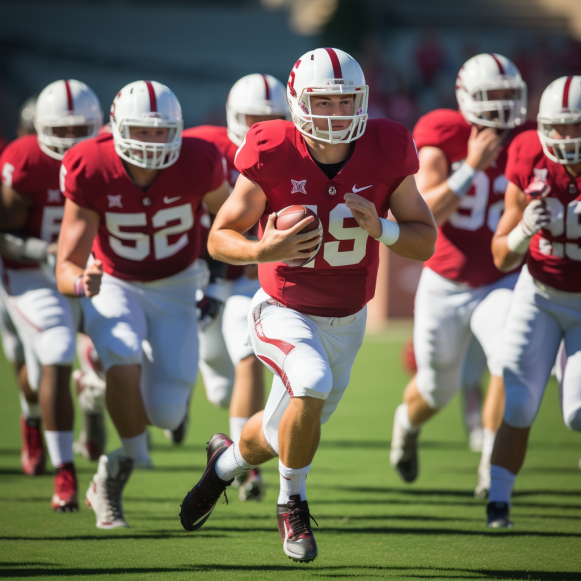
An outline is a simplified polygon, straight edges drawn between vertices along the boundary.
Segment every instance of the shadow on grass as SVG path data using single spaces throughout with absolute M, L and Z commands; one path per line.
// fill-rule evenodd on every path
M 367 566 L 363 565 L 347 566 L 318 566 L 314 564 L 306 567 L 315 576 L 336 577 L 383 577 L 386 572 L 398 572 L 402 577 L 434 579 L 449 575 L 457 579 L 459 574 L 469 575 L 471 579 L 476 575 L 487 579 L 548 580 L 579 581 L 579 574 L 574 572 L 518 571 L 506 570 L 450 568 L 405 567 Z M 43 569 L 31 569 L 24 565 L 12 564 L 12 568 L 4 568 L 2 572 L 3 576 L 18 577 L 39 577 L 49 575 L 66 577 L 77 576 L 115 575 L 128 574 L 148 574 L 202 572 L 231 572 L 276 573 L 285 572 L 285 575 L 304 575 L 305 567 L 298 565 L 225 565 L 220 564 L 186 565 L 171 567 L 136 567 L 64 568 L 56 566 Z

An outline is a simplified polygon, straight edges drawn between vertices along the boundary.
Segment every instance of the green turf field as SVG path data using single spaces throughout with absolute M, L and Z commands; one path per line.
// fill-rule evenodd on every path
M 132 528 L 109 531 L 96 530 L 93 512 L 83 504 L 78 514 L 53 514 L 48 504 L 52 491 L 52 475 L 32 479 L 21 474 L 19 464 L 20 444 L 17 395 L 10 369 L 0 357 L 0 502 L 0 577 L 145 580 L 212 579 L 370 579 L 581 579 L 581 471 L 576 467 L 581 455 L 581 439 L 562 425 L 555 382 L 551 383 L 533 431 L 527 459 L 517 484 L 512 514 L 516 527 L 509 532 L 489 532 L 484 526 L 485 504 L 472 498 L 478 455 L 468 451 L 457 400 L 427 426 L 422 436 L 420 477 L 413 486 L 402 485 L 387 463 L 393 413 L 406 381 L 399 363 L 400 343 L 391 336 L 380 336 L 367 339 L 353 369 L 352 382 L 336 414 L 323 429 L 322 442 L 307 482 L 311 511 L 321 526 L 315 529 L 320 557 L 312 564 L 294 564 L 284 555 L 276 526 L 275 506 L 278 493 L 278 470 L 274 460 L 263 468 L 269 492 L 263 504 L 241 504 L 233 491 L 228 507 L 220 503 L 204 528 L 194 534 L 183 531 L 177 516 L 182 498 L 201 475 L 205 461 L 204 443 L 216 431 L 228 431 L 227 413 L 213 409 L 205 400 L 203 389 L 198 389 L 192 403 L 192 426 L 184 447 L 172 447 L 158 430 L 153 430 L 155 471 L 133 473 L 125 492 L 125 516 Z M 80 458 L 77 465 L 82 498 L 96 467 Z M 111 433 L 109 451 L 119 442 Z

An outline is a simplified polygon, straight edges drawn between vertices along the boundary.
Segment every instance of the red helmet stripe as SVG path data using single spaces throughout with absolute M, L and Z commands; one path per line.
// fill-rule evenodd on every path
M 330 57 L 333 68 L 334 74 L 334 78 L 338 79 L 343 78 L 341 66 L 337 54 L 333 48 L 325 48 Z
M 569 107 L 569 99 L 570 87 L 573 77 L 574 76 L 568 76 L 564 86 L 563 97 L 562 105 L 563 109 L 568 109 Z
M 505 74 L 504 68 L 499 60 L 496 56 L 495 54 L 491 53 L 488 54 L 493 58 L 497 65 L 499 69 L 500 74 L 503 75 Z
M 268 82 L 266 76 L 263 74 L 260 75 L 262 76 L 265 86 L 265 98 L 268 102 L 270 99 L 270 90 Z
M 144 81 L 147 87 L 149 93 L 150 103 L 150 112 L 157 112 L 157 104 L 155 92 L 152 84 L 151 81 Z
M 64 80 L 67 95 L 68 107 L 68 111 L 72 111 L 74 110 L 74 106 L 72 94 L 69 82 L 68 80 Z

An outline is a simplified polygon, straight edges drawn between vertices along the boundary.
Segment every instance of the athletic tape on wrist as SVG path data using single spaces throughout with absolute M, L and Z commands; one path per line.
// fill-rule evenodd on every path
M 78 297 L 84 297 L 86 296 L 83 283 L 83 277 L 82 275 L 78 277 L 77 278 L 74 283 L 74 294 Z
M 385 218 L 380 218 L 382 225 L 382 233 L 380 237 L 375 239 L 387 246 L 391 246 L 399 239 L 400 229 L 399 225 L 397 223 Z
M 528 250 L 532 237 L 526 234 L 523 227 L 522 222 L 518 222 L 520 223 L 508 234 L 507 239 L 507 244 L 509 249 L 513 252 L 520 254 L 525 254 Z
M 461 198 L 465 196 L 471 187 L 477 172 L 475 169 L 465 162 L 463 162 L 457 170 L 451 175 L 449 177 L 447 181 L 449 189 Z

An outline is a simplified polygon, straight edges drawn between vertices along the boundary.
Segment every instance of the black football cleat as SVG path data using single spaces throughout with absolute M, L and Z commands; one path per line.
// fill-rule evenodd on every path
M 307 501 L 300 501 L 300 495 L 292 495 L 287 504 L 277 504 L 277 519 L 279 532 L 283 541 L 283 548 L 286 555 L 294 561 L 307 563 L 312 561 L 318 556 L 318 550 L 317 546 L 310 523 L 311 518 L 318 525 L 316 521 L 310 514 Z
M 487 527 L 492 528 L 512 528 L 513 524 L 509 519 L 509 504 L 505 502 L 489 502 L 487 508 Z
M 234 443 L 226 434 L 218 433 L 211 438 L 207 448 L 207 467 L 201 479 L 186 496 L 181 504 L 180 519 L 184 530 L 194 531 L 202 527 L 209 517 L 214 509 L 220 496 L 224 492 L 227 501 L 225 490 L 234 480 L 224 481 L 217 476 L 215 467 L 219 457 Z

